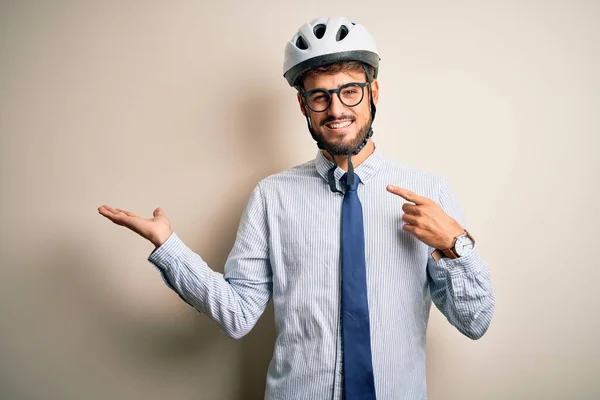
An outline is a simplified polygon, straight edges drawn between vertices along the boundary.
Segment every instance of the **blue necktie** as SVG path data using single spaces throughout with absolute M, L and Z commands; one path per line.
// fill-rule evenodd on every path
M 362 207 L 356 191 L 361 180 L 354 174 L 354 183 L 346 186 L 342 209 L 342 240 L 341 247 L 342 269 L 342 291 L 341 310 L 343 342 L 344 384 L 344 395 L 346 400 L 376 400 L 370 341 L 370 324 L 367 293 L 364 236 Z M 342 178 L 342 182 L 346 183 L 347 173 Z

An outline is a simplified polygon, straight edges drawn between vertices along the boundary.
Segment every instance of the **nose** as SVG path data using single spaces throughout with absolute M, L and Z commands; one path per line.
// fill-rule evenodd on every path
M 342 115 L 346 107 L 340 100 L 339 96 L 335 93 L 333 93 L 331 99 L 331 103 L 329 109 L 329 113 L 334 116 L 337 116 Z

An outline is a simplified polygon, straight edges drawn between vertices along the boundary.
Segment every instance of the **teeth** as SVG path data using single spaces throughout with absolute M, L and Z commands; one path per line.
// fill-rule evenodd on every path
M 346 121 L 344 122 L 332 124 L 328 124 L 328 128 L 329 127 L 332 129 L 338 129 L 343 128 L 348 126 L 353 122 L 351 121 Z

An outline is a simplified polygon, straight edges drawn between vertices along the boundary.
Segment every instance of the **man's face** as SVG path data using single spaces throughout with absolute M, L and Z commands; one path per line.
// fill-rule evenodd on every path
M 335 155 L 347 154 L 357 148 L 367 135 L 371 119 L 369 87 L 365 86 L 363 99 L 359 104 L 353 107 L 344 106 L 337 94 L 332 94 L 331 103 L 328 109 L 322 112 L 315 112 L 304 105 L 302 95 L 298 94 L 298 99 L 303 114 L 308 113 L 316 139 L 324 149 Z M 365 72 L 352 71 L 334 74 L 308 76 L 304 81 L 304 88 L 305 92 L 318 88 L 327 89 L 334 89 L 351 82 L 366 82 Z M 371 85 L 375 104 L 377 104 L 378 96 L 378 84 L 375 79 Z

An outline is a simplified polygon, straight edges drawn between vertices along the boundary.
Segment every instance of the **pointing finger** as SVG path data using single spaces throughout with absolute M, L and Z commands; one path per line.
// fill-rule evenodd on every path
M 419 204 L 428 204 L 431 200 L 406 189 L 396 186 L 392 185 L 388 185 L 386 189 L 390 192 L 399 196 L 418 205 Z

